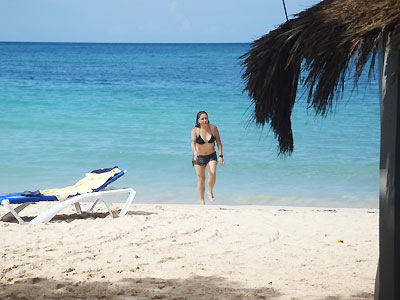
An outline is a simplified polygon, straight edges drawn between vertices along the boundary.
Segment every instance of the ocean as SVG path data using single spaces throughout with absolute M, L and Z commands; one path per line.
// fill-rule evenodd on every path
M 117 187 L 133 187 L 137 192 L 135 203 L 161 203 L 198 204 L 197 179 L 191 161 L 190 135 L 198 110 L 208 111 L 210 122 L 218 126 L 224 150 L 225 167 L 218 166 L 215 190 L 216 204 L 231 205 L 281 205 L 331 207 L 378 207 L 380 122 L 378 76 L 367 84 L 367 74 L 363 75 L 356 91 L 349 80 L 342 98 L 326 118 L 315 116 L 313 109 L 308 109 L 304 89 L 300 86 L 292 118 L 295 148 L 292 156 L 278 156 L 277 142 L 269 127 L 259 128 L 250 122 L 252 110 L 251 100 L 243 91 L 244 85 L 239 57 L 249 50 L 250 44 L 123 44 L 61 43 L 13 43 L 1 42 L 0 47 L 0 142 L 0 193 L 63 187 L 74 183 L 93 169 L 116 166 L 128 172 L 113 185 Z

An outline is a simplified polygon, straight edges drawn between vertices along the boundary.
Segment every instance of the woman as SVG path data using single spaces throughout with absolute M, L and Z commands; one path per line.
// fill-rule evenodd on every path
M 215 201 L 213 190 L 216 180 L 217 155 L 215 149 L 215 142 L 217 143 L 219 155 L 219 160 L 222 166 L 224 165 L 222 146 L 219 133 L 217 126 L 210 124 L 208 119 L 208 115 L 204 110 L 197 113 L 195 128 L 193 127 L 191 135 L 191 146 L 193 153 L 193 158 L 192 163 L 195 169 L 198 179 L 198 190 L 200 197 L 201 204 L 205 204 L 204 196 L 205 192 L 205 169 L 207 168 L 209 177 L 208 182 L 209 187 L 208 194 L 210 201 Z

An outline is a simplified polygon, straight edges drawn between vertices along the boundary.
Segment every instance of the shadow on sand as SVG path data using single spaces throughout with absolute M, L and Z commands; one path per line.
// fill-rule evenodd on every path
M 93 281 L 74 282 L 67 279 L 63 281 L 58 281 L 45 278 L 31 278 L 9 284 L 0 284 L 0 299 L 26 300 L 37 299 L 110 299 L 124 300 L 133 299 L 139 300 L 150 299 L 199 300 L 217 300 L 261 299 L 272 300 L 287 299 L 283 293 L 270 287 L 264 287 L 251 289 L 241 287 L 240 284 L 230 281 L 221 277 L 209 277 L 195 276 L 185 279 L 137 278 L 126 278 L 117 282 L 109 282 L 103 275 L 101 280 Z M 373 300 L 373 294 L 369 293 L 362 293 L 348 297 L 341 297 L 331 296 L 320 299 L 322 300 Z M 300 300 L 300 298 L 295 297 L 290 299 Z
M 172 299 L 176 300 L 197 299 L 205 300 L 218 299 L 223 300 L 256 299 L 278 299 L 281 294 L 272 288 L 267 287 L 254 289 L 242 288 L 237 283 L 237 287 L 232 287 L 235 283 L 220 277 L 209 277 L 195 276 L 187 279 L 134 278 L 127 278 L 117 282 L 110 282 L 106 279 L 92 282 L 55 281 L 50 279 L 42 278 L 32 278 L 21 281 L 17 281 L 12 284 L 0 284 L 0 299 L 18 299 L 22 300 L 39 299 L 137 299 Z
M 111 215 L 107 212 L 82 212 L 82 214 L 73 213 L 71 214 L 59 214 L 53 217 L 53 219 L 49 223 L 67 222 L 71 222 L 75 220 L 90 219 L 105 218 Z M 158 214 L 153 212 L 139 211 L 128 211 L 126 215 L 147 215 Z M 2 221 L 2 222 L 15 223 L 19 222 L 12 216 Z M 29 222 L 35 218 L 35 216 L 22 216 L 23 221 Z M 113 218 L 118 218 L 121 210 L 117 210 L 113 211 Z
M 350 296 L 352 297 L 347 298 L 332 296 L 327 297 L 320 300 L 372 300 L 374 299 L 374 295 L 370 293 L 360 293 L 358 294 Z

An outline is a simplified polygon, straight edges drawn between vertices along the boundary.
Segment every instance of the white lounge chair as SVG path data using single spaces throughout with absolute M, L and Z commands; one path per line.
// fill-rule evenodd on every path
M 14 216 L 20 224 L 36 224 L 49 221 L 58 213 L 66 207 L 73 204 L 76 209 L 78 214 L 83 214 L 79 202 L 91 202 L 92 205 L 89 211 L 93 211 L 94 207 L 100 202 L 104 203 L 111 217 L 113 217 L 113 212 L 111 209 L 112 198 L 120 196 L 127 195 L 127 199 L 124 206 L 118 216 L 125 216 L 137 192 L 131 188 L 118 189 L 112 190 L 104 190 L 107 186 L 125 174 L 127 172 L 125 171 L 117 169 L 118 172 L 102 184 L 98 187 L 89 192 L 77 195 L 69 196 L 65 201 L 60 201 L 58 196 L 56 195 L 24 196 L 20 193 L 0 194 L 0 204 L 8 208 L 9 212 L 0 217 L 0 221 L 5 221 Z M 42 202 L 44 201 L 51 201 L 56 203 L 54 206 L 34 218 L 29 222 L 25 222 L 18 213 L 32 203 Z M 20 205 L 14 208 L 11 206 L 17 204 Z

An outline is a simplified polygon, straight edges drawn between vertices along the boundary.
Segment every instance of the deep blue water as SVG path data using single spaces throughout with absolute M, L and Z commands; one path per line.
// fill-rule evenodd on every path
M 136 203 L 198 203 L 195 173 L 191 164 L 190 134 L 197 111 L 206 110 L 209 114 L 210 121 L 218 126 L 224 147 L 225 167 L 218 166 L 215 194 L 218 204 L 288 205 L 343 207 L 377 207 L 379 184 L 379 145 L 380 135 L 378 81 L 374 79 L 369 86 L 365 76 L 361 80 L 357 91 L 353 91 L 351 83 L 346 89 L 343 98 L 327 118 L 315 117 L 313 111 L 308 109 L 300 87 L 292 118 L 295 146 L 292 157 L 278 157 L 277 143 L 268 127 L 263 129 L 248 125 L 252 110 L 250 98 L 244 93 L 239 57 L 249 49 L 249 44 L 106 44 L 72 43 L 0 43 L 0 142 L 0 193 L 67 186 L 74 183 L 92 169 L 117 165 L 129 172 L 114 185 L 119 187 L 131 186 L 138 191 Z

